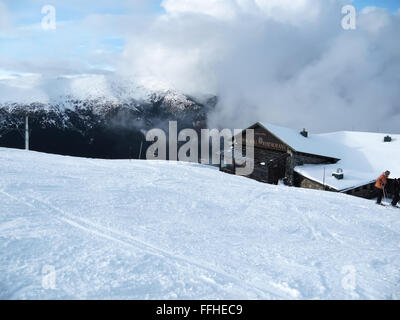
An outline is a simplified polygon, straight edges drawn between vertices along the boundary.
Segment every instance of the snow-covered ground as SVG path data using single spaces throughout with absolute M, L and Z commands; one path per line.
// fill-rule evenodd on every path
M 377 207 L 373 202 L 340 194 L 262 184 L 252 180 L 221 173 L 214 168 L 194 164 L 142 161 L 113 161 L 73 158 L 0 148 L 0 299 L 62 298 L 85 299 L 99 298 L 124 299 L 329 299 L 400 299 L 400 209 Z

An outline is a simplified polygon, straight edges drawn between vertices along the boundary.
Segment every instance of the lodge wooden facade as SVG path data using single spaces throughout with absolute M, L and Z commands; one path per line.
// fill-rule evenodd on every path
M 254 139 L 250 140 L 246 135 L 246 130 L 242 134 L 242 146 L 243 154 L 245 154 L 246 144 L 254 145 L 254 172 L 248 177 L 262 182 L 273 184 L 277 184 L 280 179 L 287 185 L 308 187 L 317 189 L 317 185 L 311 185 L 310 182 L 306 182 L 306 178 L 300 176 L 294 172 L 294 167 L 305 164 L 329 164 L 336 163 L 340 159 L 318 155 L 300 152 L 296 151 L 290 146 L 260 124 L 257 123 L 247 129 L 254 129 Z M 222 157 L 221 162 L 221 170 L 230 173 L 234 172 L 234 166 L 224 165 L 224 160 Z

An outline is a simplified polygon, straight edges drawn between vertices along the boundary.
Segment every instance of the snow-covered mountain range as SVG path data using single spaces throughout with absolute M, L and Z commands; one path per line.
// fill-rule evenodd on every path
M 166 128 L 169 120 L 177 120 L 180 127 L 200 128 L 205 126 L 208 112 L 214 108 L 216 103 L 216 97 L 208 96 L 200 99 L 182 94 L 174 90 L 158 86 L 149 87 L 119 80 L 118 81 L 96 76 L 97 77 L 61 78 L 54 79 L 51 90 L 48 89 L 32 95 L 27 99 L 22 97 L 10 100 L 3 97 L 0 101 L 0 146 L 15 147 L 23 147 L 23 141 L 18 130 L 23 130 L 25 115 L 29 115 L 32 134 L 32 150 L 70 155 L 99 157 L 104 158 L 119 158 L 136 157 L 140 142 L 144 139 L 143 132 L 149 129 L 157 127 Z M 9 85 L 19 90 L 26 85 L 27 80 L 22 84 L 9 79 Z M 40 86 L 36 84 L 35 88 L 49 87 L 49 80 Z M 108 140 L 115 141 L 108 144 L 119 145 L 111 148 L 106 146 Z M 39 95 L 44 92 L 52 92 L 44 98 Z

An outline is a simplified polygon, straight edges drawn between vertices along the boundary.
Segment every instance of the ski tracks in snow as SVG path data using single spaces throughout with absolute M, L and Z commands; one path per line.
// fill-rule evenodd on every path
M 278 286 L 273 292 L 270 288 L 266 288 L 247 283 L 242 279 L 218 269 L 214 266 L 209 266 L 207 263 L 195 261 L 185 257 L 180 256 L 163 249 L 155 247 L 149 244 L 135 238 L 130 235 L 122 233 L 111 228 L 106 228 L 83 218 L 72 215 L 57 207 L 45 201 L 33 197 L 19 196 L 17 197 L 2 190 L 0 190 L 1 193 L 8 197 L 25 205 L 45 213 L 49 213 L 56 217 L 57 219 L 66 223 L 73 227 L 102 238 L 112 241 L 117 244 L 136 250 L 140 250 L 144 252 L 152 255 L 190 265 L 209 272 L 219 277 L 223 285 L 235 284 L 238 287 L 246 290 L 247 293 L 252 292 L 256 298 L 272 299 L 276 298 L 280 299 L 284 299 L 288 297 L 286 290 L 281 290 Z M 219 282 L 215 281 L 216 285 Z

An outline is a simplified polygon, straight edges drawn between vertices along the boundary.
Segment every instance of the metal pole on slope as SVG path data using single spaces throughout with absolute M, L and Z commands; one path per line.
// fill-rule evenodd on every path
M 25 120 L 25 150 L 29 150 L 29 119 L 28 115 L 26 115 Z
M 142 151 L 143 141 L 141 141 L 140 150 L 139 155 L 139 159 L 141 159 L 141 155 Z

